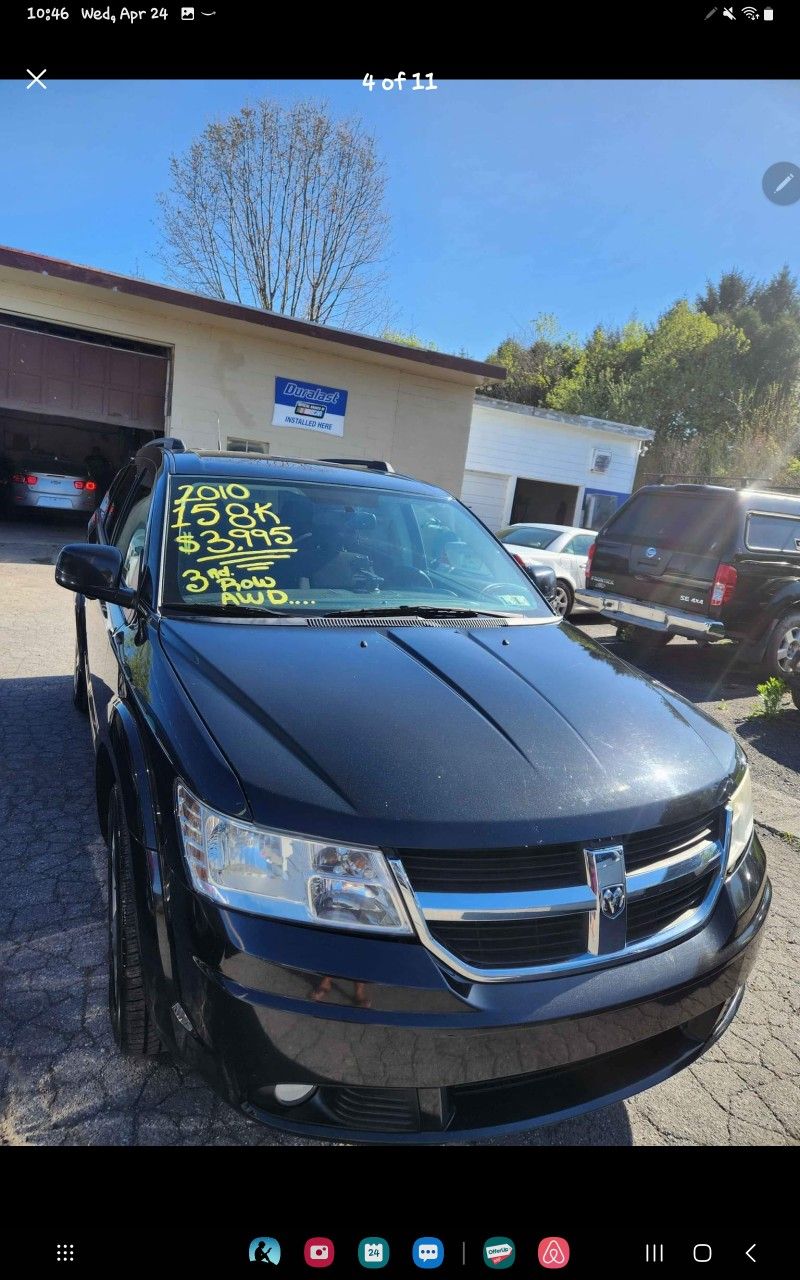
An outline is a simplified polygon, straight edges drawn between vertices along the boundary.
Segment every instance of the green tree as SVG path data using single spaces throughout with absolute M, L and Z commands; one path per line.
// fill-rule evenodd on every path
M 736 326 L 745 334 L 749 343 L 747 351 L 742 353 L 738 368 L 744 384 L 769 396 L 769 389 L 777 385 L 786 390 L 800 379 L 800 294 L 796 283 L 787 266 L 768 281 L 754 283 L 737 271 L 726 272 L 717 284 L 709 283 L 697 302 L 697 308 L 719 323 Z
M 680 298 L 649 326 L 633 320 L 618 329 L 598 325 L 582 345 L 561 336 L 553 317 L 540 317 L 530 341 L 509 337 L 489 358 L 505 365 L 509 372 L 506 383 L 490 389 L 490 394 L 527 404 L 652 427 L 656 434 L 640 465 L 640 475 L 664 472 L 711 477 L 757 476 L 787 481 L 799 471 L 792 463 L 800 457 L 800 290 L 787 267 L 766 281 L 754 282 L 735 269 L 710 282 L 694 303 Z
M 696 310 L 685 300 L 681 300 L 662 316 L 648 335 L 642 351 L 641 365 L 629 384 L 626 405 L 629 416 L 635 422 L 644 421 L 656 431 L 658 440 L 683 439 L 713 432 L 739 422 L 738 406 L 745 384 L 741 369 L 737 367 L 737 358 L 749 349 L 749 342 L 741 330 L 727 322 L 719 323 L 706 314 Z
M 551 392 L 560 380 L 570 375 L 580 356 L 580 349 L 574 337 L 561 334 L 554 316 L 542 314 L 531 323 L 529 333 L 521 336 L 509 336 L 487 358 L 488 362 L 501 365 L 508 371 L 505 381 L 483 387 L 483 394 L 496 398 L 533 406 L 545 405 Z
M 561 378 L 549 393 L 546 403 L 550 407 L 573 413 L 626 422 L 631 383 L 641 366 L 648 331 L 637 321 L 631 321 L 620 330 L 609 330 L 601 326 L 596 327 L 586 342 L 570 374 Z

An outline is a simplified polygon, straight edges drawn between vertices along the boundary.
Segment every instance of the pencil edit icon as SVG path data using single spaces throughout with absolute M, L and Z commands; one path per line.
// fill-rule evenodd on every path
M 762 179 L 762 189 L 767 198 L 774 204 L 786 206 L 796 203 L 800 198 L 800 166 L 793 162 L 781 161 L 770 166 L 765 172 Z

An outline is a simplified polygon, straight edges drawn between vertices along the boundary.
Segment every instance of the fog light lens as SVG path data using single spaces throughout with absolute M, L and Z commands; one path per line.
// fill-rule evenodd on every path
M 284 1106 L 297 1105 L 308 1100 L 316 1091 L 317 1086 L 304 1084 L 277 1084 L 274 1090 L 275 1099 Z

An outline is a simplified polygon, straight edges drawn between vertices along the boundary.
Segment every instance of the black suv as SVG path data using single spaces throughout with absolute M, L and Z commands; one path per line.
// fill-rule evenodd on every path
M 738 1008 L 771 898 L 763 854 L 753 826 L 749 773 L 741 750 L 717 724 L 616 658 L 555 615 L 510 555 L 460 502 L 436 487 L 376 469 L 230 454 L 191 453 L 171 441 L 146 446 L 114 482 L 91 523 L 89 542 L 62 549 L 55 579 L 76 594 L 75 703 L 89 712 L 95 754 L 98 813 L 108 844 L 110 1011 L 121 1051 L 148 1055 L 166 1048 L 198 1068 L 230 1102 L 268 1124 L 322 1136 L 418 1142 L 518 1129 L 615 1100 L 662 1080 L 698 1057 L 726 1028 Z
M 792 674 L 792 657 L 800 638 L 800 496 L 774 491 L 741 490 L 707 485 L 678 484 L 641 487 L 609 520 L 598 534 L 587 569 L 587 588 L 579 593 L 580 600 L 626 628 L 635 641 L 645 643 L 678 634 L 700 639 L 731 638 L 745 645 L 747 659 L 766 665 L 773 674 L 785 678 Z

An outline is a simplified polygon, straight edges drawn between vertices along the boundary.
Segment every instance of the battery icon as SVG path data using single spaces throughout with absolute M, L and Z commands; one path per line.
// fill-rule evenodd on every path
M 765 21 L 773 21 L 773 10 L 770 6 L 770 8 L 765 8 L 763 12 L 763 17 Z

